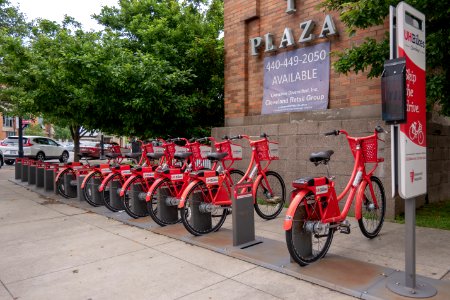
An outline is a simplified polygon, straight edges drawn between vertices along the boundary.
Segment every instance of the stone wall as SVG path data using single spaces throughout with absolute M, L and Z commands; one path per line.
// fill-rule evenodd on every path
M 384 125 L 380 115 L 381 110 L 380 105 L 370 105 L 340 109 L 331 109 L 326 111 L 283 114 L 263 116 L 255 116 L 232 118 L 227 119 L 227 127 L 213 128 L 213 136 L 219 138 L 225 135 L 231 136 L 241 134 L 253 135 L 257 136 L 264 132 L 270 136 L 270 140 L 279 141 L 280 159 L 272 163 L 271 168 L 281 174 L 284 179 L 288 191 L 291 191 L 291 182 L 298 177 L 309 176 L 322 176 L 328 173 L 324 166 L 314 166 L 309 160 L 310 153 L 330 149 L 335 151 L 330 164 L 330 174 L 336 176 L 337 192 L 341 191 L 349 179 L 353 165 L 353 158 L 345 136 L 336 136 L 325 137 L 323 133 L 337 129 L 346 129 L 351 136 L 366 136 L 372 134 L 377 125 L 383 126 L 386 130 L 390 130 L 389 126 Z M 449 185 L 449 164 L 450 150 L 449 135 L 450 127 L 441 121 L 432 120 L 428 126 L 429 147 L 428 152 L 428 201 L 432 202 L 444 200 L 450 200 Z M 385 158 L 385 162 L 379 165 L 375 174 L 382 180 L 387 198 L 387 217 L 392 218 L 397 214 L 403 211 L 403 200 L 391 198 L 391 147 L 390 134 L 382 134 L 382 139 L 386 141 L 380 144 L 380 154 Z M 237 142 L 244 146 L 244 160 L 237 163 L 235 166 L 245 171 L 251 153 L 246 140 Z M 426 202 L 426 197 L 420 197 L 416 200 L 419 206 Z

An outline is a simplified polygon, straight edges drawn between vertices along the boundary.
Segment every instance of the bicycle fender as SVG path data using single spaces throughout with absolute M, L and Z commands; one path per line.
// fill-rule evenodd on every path
M 356 194 L 355 213 L 355 218 L 358 220 L 360 220 L 362 216 L 361 211 L 362 205 L 362 201 L 364 197 L 364 191 L 367 185 L 367 181 L 363 180 L 360 185 L 358 189 Z
M 121 189 L 119 196 L 122 197 L 125 195 L 125 191 L 126 191 L 130 183 L 137 175 L 133 175 L 131 176 L 126 180 Z
M 283 226 L 285 231 L 290 230 L 292 227 L 294 214 L 300 202 L 310 191 L 306 189 L 301 189 L 292 200 L 287 210 Z
M 85 186 L 88 178 L 90 178 L 90 175 L 96 171 L 91 171 L 91 172 L 87 174 L 82 183 L 81 188 L 82 189 L 84 189 Z
M 159 178 L 157 179 L 156 179 L 150 187 L 146 195 L 146 202 L 149 202 L 151 200 L 150 197 L 153 192 L 157 186 L 161 181 L 165 179 L 166 178 Z
M 105 188 L 105 184 L 109 181 L 109 179 L 115 175 L 117 174 L 113 172 L 109 174 L 102 180 L 102 181 L 98 189 L 99 192 L 103 192 L 104 188 Z
M 202 180 L 197 179 L 192 181 L 191 181 L 187 187 L 184 190 L 181 196 L 180 202 L 179 203 L 178 208 L 183 208 L 185 204 L 186 200 L 186 198 L 189 192 L 193 187 L 196 184 Z
M 55 182 L 59 182 L 58 181 L 61 176 L 61 175 L 63 172 L 64 171 L 69 168 L 65 168 L 61 170 L 60 170 L 57 175 L 55 179 Z

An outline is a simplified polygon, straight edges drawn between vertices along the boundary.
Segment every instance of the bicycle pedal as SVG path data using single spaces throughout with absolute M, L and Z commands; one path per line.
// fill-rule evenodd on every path
M 346 234 L 350 234 L 351 232 L 351 231 L 350 227 L 346 227 L 347 226 L 343 227 L 340 227 L 339 229 L 340 233 Z
M 266 202 L 270 204 L 277 204 L 281 202 L 281 200 L 282 200 L 280 196 L 273 196 L 275 197 L 265 199 Z

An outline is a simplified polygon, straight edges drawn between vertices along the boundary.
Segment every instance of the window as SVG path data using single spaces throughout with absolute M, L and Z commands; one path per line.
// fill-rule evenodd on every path
M 3 116 L 3 127 L 13 127 L 14 125 L 14 117 Z
M 52 140 L 50 139 L 46 139 L 49 145 L 52 146 L 58 146 L 58 144 Z

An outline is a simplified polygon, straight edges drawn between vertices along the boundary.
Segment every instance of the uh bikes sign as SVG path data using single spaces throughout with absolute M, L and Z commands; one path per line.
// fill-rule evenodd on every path
M 396 15 L 397 17 L 397 49 L 398 57 L 405 57 L 406 61 L 406 106 L 407 114 L 406 123 L 400 124 L 399 141 L 399 193 L 402 198 L 406 199 L 425 194 L 426 192 L 427 173 L 426 164 L 427 159 L 426 152 L 427 143 L 426 136 L 426 95 L 425 91 L 426 77 L 425 65 L 426 61 L 425 42 L 425 15 L 402 1 L 397 7 Z

